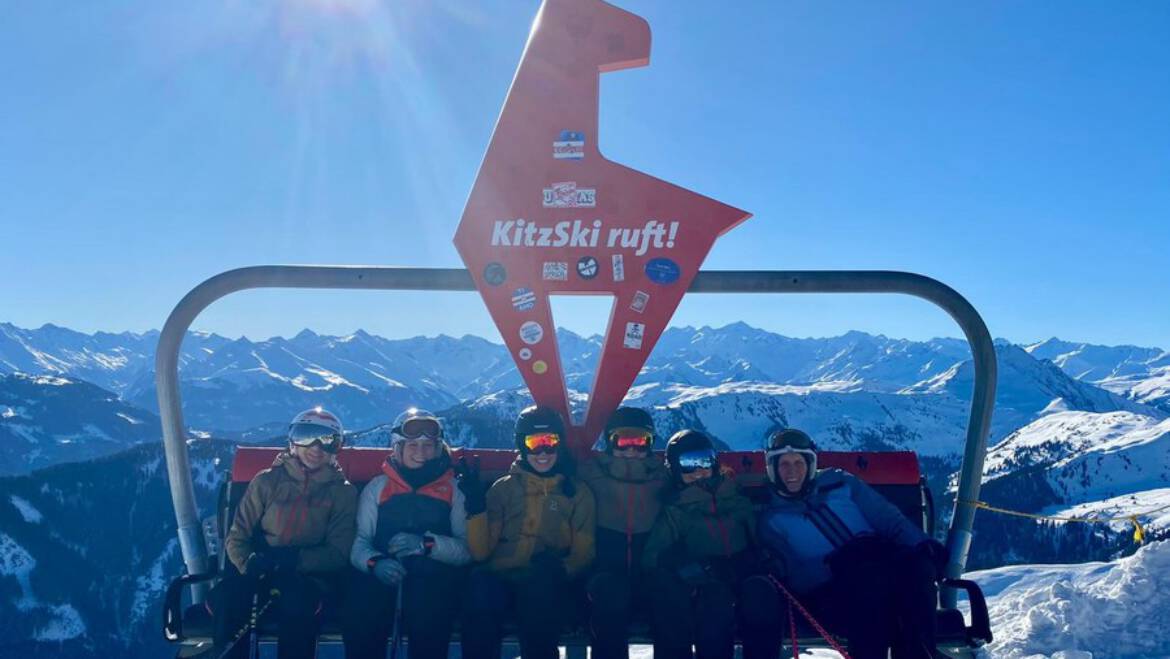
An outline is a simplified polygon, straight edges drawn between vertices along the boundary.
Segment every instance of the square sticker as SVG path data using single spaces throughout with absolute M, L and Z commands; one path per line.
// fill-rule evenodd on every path
M 626 324 L 623 345 L 625 348 L 636 349 L 641 349 L 644 335 L 645 327 L 644 323 L 628 322 Z
M 542 268 L 542 279 L 546 281 L 567 281 L 568 277 L 568 266 L 567 262 L 544 262 Z

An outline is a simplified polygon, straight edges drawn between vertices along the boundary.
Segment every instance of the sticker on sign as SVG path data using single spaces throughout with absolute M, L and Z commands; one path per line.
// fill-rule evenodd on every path
M 554 159 L 563 160 L 580 160 L 584 158 L 584 146 L 585 136 L 583 132 L 571 131 L 564 130 L 560 132 L 558 139 L 553 142 L 553 155 Z
M 542 340 L 544 331 L 542 326 L 538 322 L 532 321 L 527 321 L 520 326 L 519 335 L 522 341 L 530 346 L 538 343 Z
M 542 268 L 542 279 L 546 281 L 567 281 L 568 277 L 568 262 L 544 262 Z
M 596 189 L 578 188 L 576 182 L 551 183 L 551 187 L 543 189 L 543 208 L 591 208 L 596 206 Z
M 638 313 L 643 313 L 650 298 L 649 294 L 641 290 L 637 290 L 634 295 L 629 308 Z
M 641 349 L 645 330 L 645 324 L 633 322 L 626 322 L 625 333 L 623 343 L 623 347 L 631 349 Z

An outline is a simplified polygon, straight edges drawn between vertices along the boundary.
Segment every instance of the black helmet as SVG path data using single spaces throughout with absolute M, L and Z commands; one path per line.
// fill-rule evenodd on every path
M 515 445 L 522 455 L 526 455 L 527 451 L 524 441 L 525 436 L 541 433 L 554 433 L 560 436 L 560 446 L 564 446 L 567 439 L 565 435 L 565 425 L 559 412 L 552 408 L 533 405 L 522 410 L 517 418 L 515 425 L 514 437 Z
M 700 460 L 709 458 L 711 461 L 712 477 L 718 477 L 718 470 L 717 453 L 712 440 L 707 434 L 701 431 L 688 429 L 676 432 L 667 443 L 665 451 L 666 464 L 676 483 L 681 485 L 682 479 L 682 473 L 690 471 L 693 467 L 684 463 L 689 462 L 684 456 L 692 456 Z
M 653 421 L 649 413 L 640 408 L 623 406 L 616 409 L 609 418 L 605 426 L 603 438 L 607 452 L 612 452 L 613 448 L 611 441 L 611 435 L 615 430 L 623 428 L 630 428 L 644 431 L 650 434 L 652 447 L 656 436 Z
M 769 481 L 783 494 L 788 495 L 785 487 L 781 484 L 777 466 L 781 456 L 787 453 L 794 453 L 804 457 L 808 470 L 803 486 L 798 494 L 804 494 L 815 477 L 817 466 L 817 447 L 808 434 L 800 430 L 791 428 L 775 428 L 767 434 L 765 444 L 766 470 Z

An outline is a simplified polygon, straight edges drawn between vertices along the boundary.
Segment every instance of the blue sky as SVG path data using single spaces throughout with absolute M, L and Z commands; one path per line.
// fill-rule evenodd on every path
M 605 156 L 750 211 L 756 216 L 721 239 L 705 263 L 709 269 L 899 269 L 931 275 L 955 287 L 981 309 L 993 334 L 1022 343 L 1048 337 L 1170 347 L 1170 3 L 1001 3 L 730 3 L 629 0 L 617 3 L 649 20 L 653 36 L 651 66 L 603 76 L 599 144 Z M 261 263 L 387 264 L 459 267 L 451 239 L 538 4 L 531 0 L 492 2 L 325 0 L 123 4 L 16 1 L 0 12 L 0 231 L 7 241 L 0 263 L 0 320 L 33 327 L 49 322 L 87 331 L 156 329 L 186 290 L 222 269 Z M 301 329 L 344 334 L 358 328 L 389 336 L 446 333 L 498 337 L 474 295 L 252 292 L 217 303 L 196 322 L 199 328 L 260 339 Z M 891 297 L 706 298 L 685 299 L 673 323 L 721 325 L 736 319 L 794 336 L 826 336 L 854 329 L 916 339 L 959 333 L 943 313 L 922 302 Z M 557 305 L 559 323 L 580 332 L 598 331 L 607 314 L 597 300 Z

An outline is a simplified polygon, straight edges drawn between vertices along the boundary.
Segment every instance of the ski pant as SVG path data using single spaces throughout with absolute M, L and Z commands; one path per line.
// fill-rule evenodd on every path
M 272 599 L 262 620 L 277 620 L 278 659 L 307 659 L 315 656 L 317 636 L 325 591 L 317 582 L 299 573 L 281 571 L 258 581 L 232 572 L 226 575 L 213 590 L 211 594 L 215 656 L 219 656 L 239 637 L 227 657 L 231 659 L 245 659 L 248 655 L 248 633 L 239 634 L 249 625 L 253 594 L 260 592 L 259 606 L 262 607 Z
M 937 597 L 935 567 L 926 555 L 899 547 L 882 547 L 861 539 L 840 549 L 843 555 L 831 561 L 833 576 L 828 583 L 799 598 L 819 621 L 847 638 L 850 655 L 856 659 L 885 659 L 890 648 L 895 659 L 928 659 L 934 656 Z
M 636 619 L 643 618 L 641 612 L 645 610 L 648 598 L 647 584 L 640 574 L 614 570 L 602 570 L 594 573 L 586 582 L 586 591 L 589 607 L 592 659 L 629 659 L 629 624 Z
M 403 565 L 408 569 L 403 584 L 401 630 L 409 639 L 409 653 L 412 659 L 441 659 L 447 657 L 454 618 L 458 615 L 459 604 L 462 594 L 463 570 L 425 557 L 408 557 Z M 386 656 L 387 642 L 393 632 L 398 588 L 386 585 L 370 574 L 351 569 L 342 612 L 341 622 L 346 659 L 381 659 Z
M 744 659 L 765 659 L 778 656 L 779 636 L 774 630 L 783 611 L 774 599 L 760 598 L 758 581 L 762 577 L 749 577 L 737 585 L 712 579 L 695 585 L 685 582 L 667 570 L 654 570 L 648 580 L 654 595 L 651 612 L 655 657 L 669 659 L 731 659 L 734 652 L 735 629 L 739 610 Z M 770 609 L 753 611 L 754 618 L 745 616 L 749 609 L 757 608 L 770 605 Z M 763 619 L 766 624 L 755 622 Z
M 562 572 L 529 570 L 515 571 L 506 575 L 486 568 L 479 568 L 473 571 L 469 579 L 462 632 L 462 656 L 466 659 L 499 659 L 501 652 L 502 625 L 509 612 L 514 612 L 517 624 L 522 658 L 527 659 L 559 659 L 559 636 L 577 604 L 571 585 Z

